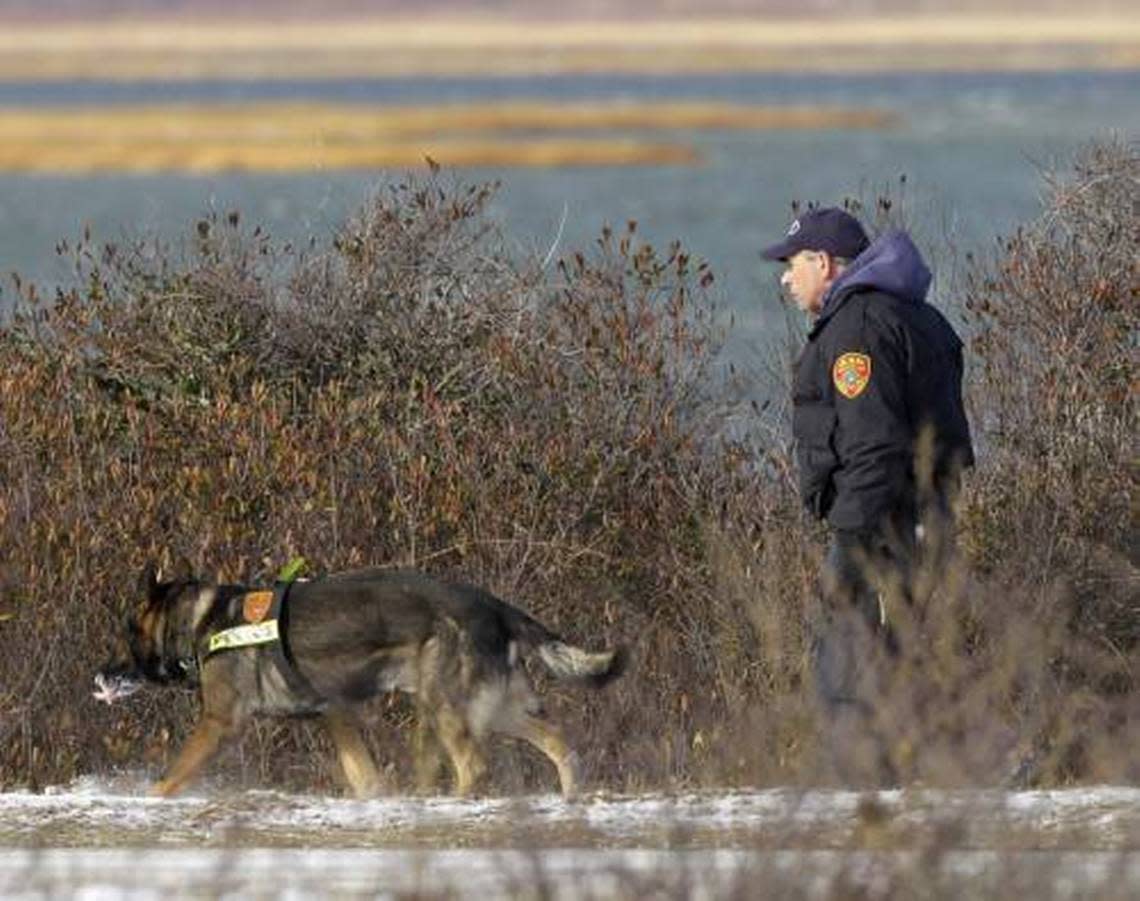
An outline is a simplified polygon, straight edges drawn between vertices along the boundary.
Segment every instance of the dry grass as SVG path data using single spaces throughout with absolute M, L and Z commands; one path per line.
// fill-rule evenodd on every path
M 875 110 L 834 107 L 766 107 L 721 103 L 507 103 L 403 107 L 302 104 L 251 104 L 0 110 L 0 171 L 82 173 L 108 171 L 144 172 L 241 170 L 275 172 L 317 168 L 330 169 L 416 166 L 427 156 L 452 166 L 523 166 L 693 164 L 699 157 L 689 146 L 618 134 L 602 138 L 542 137 L 542 133 L 601 130 L 813 128 L 885 127 L 893 121 L 891 114 Z M 527 136 L 460 137 L 460 134 L 526 132 Z
M 854 21 L 680 21 L 523 23 L 499 21 L 379 21 L 263 24 L 169 22 L 76 24 L 13 24 L 0 31 L 0 79 L 309 77 L 388 76 L 416 74 L 508 74 L 615 71 L 636 72 L 905 69 L 1123 68 L 1140 64 L 1140 22 L 1121 17 L 1063 17 L 911 17 Z

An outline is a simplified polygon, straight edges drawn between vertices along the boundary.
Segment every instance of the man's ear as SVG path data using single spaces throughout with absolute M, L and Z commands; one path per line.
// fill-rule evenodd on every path
M 157 569 L 153 561 L 148 561 L 139 577 L 138 588 L 141 595 L 149 600 L 154 598 L 158 583 Z
M 827 277 L 831 280 L 836 279 L 842 270 L 842 268 L 836 257 L 825 252 L 821 255 L 826 259 Z

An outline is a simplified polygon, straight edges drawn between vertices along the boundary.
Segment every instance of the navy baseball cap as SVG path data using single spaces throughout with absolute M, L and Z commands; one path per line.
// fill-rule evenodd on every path
M 761 250 L 761 257 L 775 261 L 785 261 L 802 250 L 823 251 L 837 257 L 854 260 L 870 243 L 862 226 L 855 217 L 838 208 L 825 208 L 806 212 L 793 221 L 784 239 L 780 242 Z

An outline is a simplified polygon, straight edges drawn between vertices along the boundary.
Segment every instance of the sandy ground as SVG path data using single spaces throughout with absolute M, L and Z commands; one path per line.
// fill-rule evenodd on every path
M 265 23 L 201 22 L 8 23 L 0 32 L 0 79 L 85 79 L 337 78 L 412 75 L 509 75 L 606 72 L 653 73 L 749 71 L 984 70 L 1083 68 L 1129 68 L 1140 66 L 1140 19 L 1119 15 L 1073 16 L 922 16 L 853 20 L 775 21 L 752 20 L 524 23 L 504 21 L 336 21 Z
M 881 897 L 917 884 L 996 897 L 1017 885 L 1035 897 L 1127 897 L 1128 886 L 1140 884 L 1140 789 L 1116 787 L 1040 792 L 914 790 L 870 793 L 788 790 L 625 796 L 593 794 L 569 803 L 553 795 L 508 799 L 388 798 L 365 802 L 263 791 L 228 793 L 208 787 L 179 800 L 149 799 L 140 777 L 113 780 L 89 780 L 44 794 L 0 793 L 0 893 L 7 897 L 161 897 L 217 894 L 394 896 L 404 892 L 452 893 L 458 896 L 641 897 L 750 897 L 760 878 L 770 893 L 789 892 L 798 897 L 827 897 L 837 884 L 858 885 L 867 897 Z

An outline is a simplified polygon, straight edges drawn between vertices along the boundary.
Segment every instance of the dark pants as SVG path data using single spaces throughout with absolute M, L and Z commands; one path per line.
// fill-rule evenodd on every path
M 903 619 L 899 612 L 926 601 L 952 556 L 953 530 L 949 494 L 941 494 L 922 505 L 921 521 L 913 506 L 897 510 L 872 531 L 835 531 L 822 571 L 823 613 L 813 644 L 813 662 L 817 696 L 822 707 L 824 752 L 840 782 L 847 785 L 889 786 L 898 784 L 897 758 L 892 749 L 890 722 L 875 715 L 895 668 L 891 661 L 900 655 L 900 642 L 894 626 Z
M 823 568 L 822 579 L 824 606 L 823 617 L 814 642 L 814 663 L 817 691 L 825 707 L 834 709 L 837 705 L 852 705 L 859 710 L 873 703 L 872 660 L 880 655 L 897 656 L 899 649 L 897 637 L 891 625 L 892 610 L 911 603 L 911 585 L 916 553 L 916 517 L 907 511 L 900 511 L 887 518 L 879 529 L 867 531 L 835 531 Z

